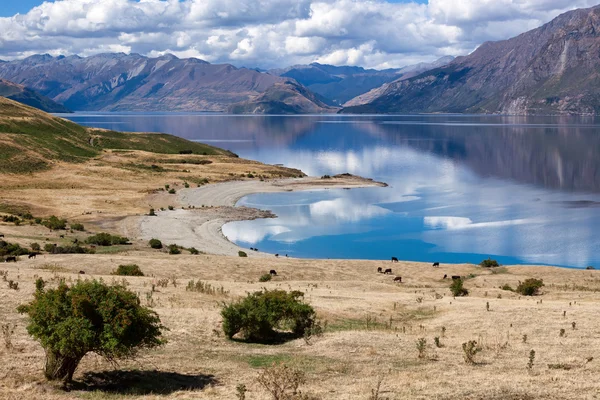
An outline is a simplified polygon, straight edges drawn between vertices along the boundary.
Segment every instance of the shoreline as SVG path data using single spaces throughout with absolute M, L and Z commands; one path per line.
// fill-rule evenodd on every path
M 159 239 L 164 245 L 175 244 L 188 248 L 192 247 L 207 254 L 231 256 L 238 256 L 238 251 L 245 251 L 249 257 L 274 257 L 274 254 L 248 250 L 230 241 L 222 232 L 222 226 L 229 222 L 277 217 L 271 211 L 245 207 L 234 206 L 241 198 L 253 194 L 335 189 L 342 188 L 347 189 L 373 187 L 386 187 L 387 184 L 369 179 L 346 174 L 325 179 L 314 177 L 280 179 L 268 181 L 234 181 L 211 184 L 196 188 L 180 189 L 176 195 L 177 209 L 170 211 L 157 211 L 155 216 L 140 216 L 126 218 L 121 224 L 121 230 L 130 235 L 142 240 Z M 162 201 L 167 194 L 161 194 L 154 197 L 154 201 Z

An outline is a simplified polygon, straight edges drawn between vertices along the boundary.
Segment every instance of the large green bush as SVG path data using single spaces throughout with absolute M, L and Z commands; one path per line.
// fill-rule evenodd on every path
M 481 267 L 488 268 L 498 267 L 501 265 L 495 260 L 493 260 L 490 258 L 487 259 L 482 261 L 480 264 Z
M 232 338 L 239 333 L 248 341 L 263 342 L 271 342 L 276 340 L 278 335 L 283 332 L 288 332 L 295 337 L 300 337 L 315 324 L 316 314 L 313 308 L 301 300 L 303 293 L 298 291 L 286 292 L 282 290 L 265 290 L 248 294 L 247 297 L 237 302 L 225 305 L 221 313 L 223 320 L 223 330 L 228 338 Z
M 38 279 L 33 301 L 18 308 L 18 312 L 28 314 L 29 318 L 27 329 L 30 335 L 39 341 L 46 352 L 45 375 L 47 379 L 70 381 L 81 359 L 89 352 L 94 352 L 110 360 L 135 356 L 139 349 L 158 347 L 166 342 L 162 336 L 163 327 L 156 312 L 140 305 L 138 296 L 120 285 L 108 285 L 100 281 L 80 281 L 69 287 L 62 281 L 56 289 L 45 289 L 43 280 Z
M 91 236 L 86 239 L 86 243 L 91 244 L 102 246 L 123 245 L 128 243 L 130 239 L 116 235 L 112 235 L 107 233 L 98 233 L 98 234 Z
M 161 241 L 157 239 L 153 238 L 154 239 L 150 239 L 149 242 L 150 247 L 154 249 L 162 249 L 163 246 Z
M 543 280 L 533 278 L 529 278 L 524 281 L 519 283 L 518 288 L 517 286 L 516 292 L 526 296 L 533 296 L 537 294 L 540 288 L 544 286 Z
M 29 253 L 27 249 L 21 247 L 19 244 L 6 242 L 7 241 L 0 240 L 0 257 L 7 256 L 16 256 L 25 255 Z
M 47 219 L 42 221 L 42 225 L 52 230 L 62 230 L 66 229 L 66 227 L 67 221 L 63 219 L 59 219 L 59 218 L 53 215 Z

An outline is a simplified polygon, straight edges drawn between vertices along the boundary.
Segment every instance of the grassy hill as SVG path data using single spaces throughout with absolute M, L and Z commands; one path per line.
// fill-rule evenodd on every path
M 18 102 L 24 104 L 34 107 L 47 112 L 60 113 L 72 113 L 69 109 L 47 97 L 40 94 L 24 86 L 6 80 L 0 79 L 0 96 L 5 97 Z
M 190 151 L 194 154 L 219 155 L 234 155 L 234 154 L 218 148 L 165 134 L 141 133 L 126 133 L 87 128 L 8 99 L 0 97 L 0 173 L 29 173 L 50 168 L 53 163 L 59 161 L 74 163 L 86 161 L 100 154 L 103 150 L 112 149 L 138 150 L 166 154 L 177 154 L 181 151 Z

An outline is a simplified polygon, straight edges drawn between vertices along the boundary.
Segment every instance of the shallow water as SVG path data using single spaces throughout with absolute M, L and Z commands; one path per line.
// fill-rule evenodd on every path
M 593 118 L 559 117 L 520 117 L 444 115 L 418 116 L 230 116 L 219 114 L 113 114 L 90 113 L 65 116 L 84 125 L 120 130 L 168 132 L 188 139 L 201 141 L 232 150 L 243 157 L 297 168 L 316 176 L 347 172 L 387 182 L 390 187 L 253 195 L 242 199 L 239 204 L 273 210 L 280 218 L 230 223 L 223 227 L 224 234 L 239 245 L 295 257 L 388 259 L 392 256 L 407 260 L 449 262 L 478 262 L 490 256 L 504 263 L 548 264 L 584 268 L 588 265 L 600 266 L 600 163 L 597 156 L 600 149 L 600 121 Z

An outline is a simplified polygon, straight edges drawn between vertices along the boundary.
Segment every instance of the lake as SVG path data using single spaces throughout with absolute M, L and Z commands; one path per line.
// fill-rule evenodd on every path
M 228 149 L 246 158 L 293 167 L 315 176 L 348 172 L 386 182 L 390 187 L 251 195 L 237 204 L 272 210 L 279 218 L 229 223 L 223 227 L 223 234 L 242 247 L 258 247 L 261 251 L 305 258 L 352 258 L 389 260 L 393 256 L 406 260 L 448 263 L 470 262 L 478 263 L 484 258 L 492 257 L 505 264 L 546 264 L 580 268 L 590 265 L 600 266 L 600 120 L 586 117 L 525 117 L 461 115 L 295 116 L 237 116 L 218 114 L 145 113 L 81 113 L 63 116 L 84 125 L 117 130 L 165 132 Z

